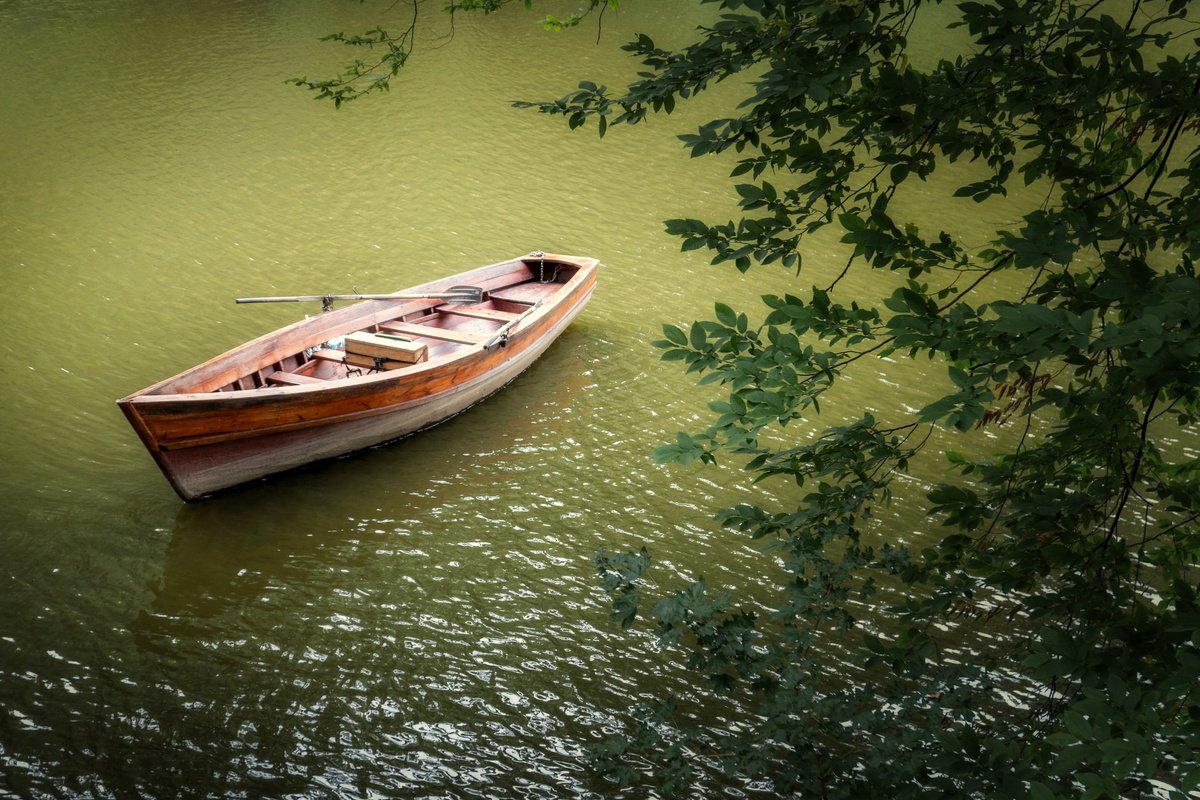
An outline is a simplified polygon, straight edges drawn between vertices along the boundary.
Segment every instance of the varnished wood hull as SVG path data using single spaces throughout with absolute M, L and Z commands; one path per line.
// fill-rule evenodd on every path
M 542 260 L 528 257 L 485 267 L 406 291 L 437 291 L 455 283 L 480 285 L 498 297 L 505 293 L 542 294 L 541 303 L 519 312 L 479 309 L 477 316 L 513 317 L 505 346 L 486 347 L 490 320 L 467 320 L 477 328 L 441 329 L 431 313 L 472 313 L 431 308 L 437 301 L 369 301 L 325 314 L 257 339 L 181 374 L 117 401 L 176 492 L 188 502 L 239 484 L 397 439 L 449 419 L 503 387 L 532 363 L 580 313 L 593 292 L 598 264 L 594 259 L 548 255 Z M 423 363 L 385 372 L 307 380 L 301 385 L 241 387 L 243 383 L 260 383 L 264 373 L 280 365 L 306 359 L 299 354 L 335 336 L 390 323 L 401 325 L 421 324 L 444 350 Z M 535 273 L 547 263 L 558 266 L 557 281 L 542 284 Z M 297 370 L 320 374 L 306 361 Z M 445 343 L 453 335 L 464 341 Z

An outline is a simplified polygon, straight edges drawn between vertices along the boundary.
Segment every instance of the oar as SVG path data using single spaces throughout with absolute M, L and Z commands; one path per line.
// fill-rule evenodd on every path
M 423 299 L 441 299 L 453 304 L 472 304 L 482 302 L 484 289 L 476 286 L 459 285 L 450 287 L 445 292 L 372 294 L 338 294 L 237 298 L 236 303 L 293 302 L 321 301 L 328 307 L 332 302 L 339 301 Z

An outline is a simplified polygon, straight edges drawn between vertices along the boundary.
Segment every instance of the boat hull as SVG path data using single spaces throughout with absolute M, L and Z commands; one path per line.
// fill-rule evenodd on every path
M 592 267 L 578 272 L 551 305 L 532 308 L 517 321 L 504 346 L 473 346 L 406 370 L 333 381 L 324 386 L 294 386 L 230 392 L 167 392 L 146 390 L 117 402 L 179 496 L 189 502 L 237 485 L 395 440 L 438 424 L 487 398 L 517 377 L 544 352 L 583 309 L 595 288 L 594 263 Z

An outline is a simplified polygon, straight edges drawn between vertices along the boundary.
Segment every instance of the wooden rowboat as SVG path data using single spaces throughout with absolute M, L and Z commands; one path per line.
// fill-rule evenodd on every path
M 598 261 L 591 258 L 535 253 L 417 286 L 398 297 L 364 300 L 282 328 L 116 401 L 177 493 L 187 502 L 252 480 L 397 439 L 446 420 L 497 391 L 528 367 L 581 312 L 594 290 Z M 445 301 L 457 291 L 477 287 L 476 302 L 456 304 Z M 336 349 L 344 341 L 348 350 Z

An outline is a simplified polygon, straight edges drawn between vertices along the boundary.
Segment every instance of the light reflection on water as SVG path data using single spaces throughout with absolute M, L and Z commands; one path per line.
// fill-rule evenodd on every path
M 679 252 L 658 221 L 671 216 L 728 217 L 727 164 L 688 161 L 674 137 L 707 113 L 691 103 L 665 121 L 595 139 L 505 105 L 507 98 L 561 95 L 584 73 L 619 76 L 632 67 L 613 46 L 592 47 L 593 31 L 551 38 L 519 13 L 462 25 L 452 47 L 426 49 L 391 95 L 336 114 L 281 84 L 284 78 L 331 60 L 316 36 L 375 25 L 378 9 L 296 2 L 207 6 L 61 1 L 0 6 L 0 67 L 30 80 L 9 83 L 0 113 L 6 191 L 0 194 L 0 269 L 4 278 L 0 450 L 4 455 L 0 644 L 1 753 L 7 790 L 26 796 L 340 796 L 588 797 L 612 793 L 588 772 L 582 750 L 612 729 L 635 701 L 669 687 L 691 697 L 685 674 L 643 634 L 617 631 L 592 570 L 595 550 L 649 547 L 663 586 L 704 575 L 712 585 L 754 585 L 775 564 L 741 536 L 715 528 L 710 515 L 745 491 L 737 466 L 658 469 L 647 453 L 699 419 L 712 396 L 656 359 L 660 325 L 707 315 L 714 298 L 753 309 L 758 294 L 823 284 L 842 267 L 838 245 L 817 239 L 800 284 L 769 270 L 744 278 Z M 235 295 L 388 289 L 535 249 L 595 255 L 607 264 L 590 308 L 543 358 L 502 393 L 430 433 L 182 508 L 111 401 L 294 317 L 295 307 L 235 308 Z M 797 438 L 834 420 L 922 405 L 912 387 L 932 367 L 899 363 L 846 384 L 831 419 L 788 430 Z M 696 4 L 662 0 L 605 17 L 608 46 L 644 29 L 662 42 L 676 36 Z M 901 541 L 926 536 L 914 509 L 900 503 L 882 512 Z M 698 713 L 718 727 L 736 717 L 725 703 L 705 701 Z M 62 63 L 66 53 L 97 54 L 87 76 Z M 769 483 L 751 491 L 788 502 L 797 488 Z M 767 792 L 707 778 L 710 788 L 734 796 Z

